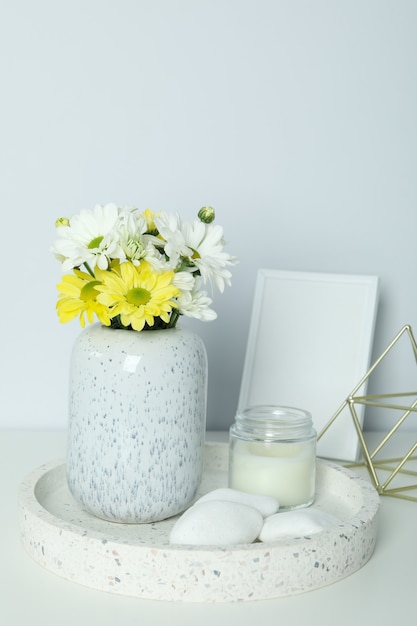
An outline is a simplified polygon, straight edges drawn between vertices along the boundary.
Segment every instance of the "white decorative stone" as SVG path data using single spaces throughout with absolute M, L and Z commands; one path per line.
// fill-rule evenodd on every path
M 262 530 L 259 535 L 259 540 L 263 542 L 273 542 L 283 538 L 289 538 L 293 539 L 301 537 L 307 537 L 331 528 L 335 528 L 343 523 L 335 516 L 325 511 L 313 508 L 296 510 L 285 512 L 277 513 L 265 519 Z
M 205 546 L 213 545 L 220 546 L 226 546 L 251 543 L 256 539 L 263 525 L 263 517 L 259 510 L 245 504 L 223 500 L 207 500 L 191 507 L 178 519 L 170 534 L 169 540 L 171 544 Z
M 218 488 L 201 497 L 195 504 L 211 500 L 222 500 L 244 504 L 248 505 L 259 510 L 263 517 L 267 517 L 276 513 L 279 508 L 279 502 L 275 497 L 248 493 L 230 488 Z

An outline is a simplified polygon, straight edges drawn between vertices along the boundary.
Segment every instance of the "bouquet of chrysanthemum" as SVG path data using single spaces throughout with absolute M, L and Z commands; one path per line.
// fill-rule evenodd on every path
M 51 250 L 62 264 L 64 275 L 57 287 L 59 292 L 57 310 L 60 321 L 65 323 L 79 316 L 81 326 L 85 327 L 85 315 L 89 323 L 94 323 L 95 315 L 103 325 L 136 330 L 174 328 L 181 314 L 208 322 L 216 318 L 216 312 L 210 308 L 212 301 L 204 287 L 209 284 L 223 292 L 225 284 L 230 285 L 231 274 L 227 267 L 235 264 L 238 260 L 224 251 L 223 228 L 213 224 L 214 214 L 212 207 L 203 207 L 198 213 L 198 220 L 190 223 L 181 221 L 178 215 L 162 212 L 155 213 L 147 209 L 142 213 L 135 208 L 118 208 L 115 204 L 98 205 L 92 210 L 83 210 L 69 219 L 61 218 L 56 221 L 57 238 Z

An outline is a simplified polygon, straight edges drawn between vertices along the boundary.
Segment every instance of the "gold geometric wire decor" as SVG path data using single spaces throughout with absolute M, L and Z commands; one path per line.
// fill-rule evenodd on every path
M 385 495 L 400 498 L 417 502 L 417 496 L 406 493 L 417 489 L 417 484 L 407 484 L 395 487 L 390 486 L 394 478 L 405 477 L 409 480 L 417 476 L 417 470 L 410 468 L 410 464 L 417 460 L 417 456 L 413 456 L 417 449 L 417 440 L 403 457 L 392 458 L 377 460 L 376 457 L 388 441 L 393 437 L 400 427 L 409 416 L 417 412 L 417 391 L 400 393 L 365 395 L 357 395 L 361 388 L 380 364 L 387 356 L 403 335 L 408 336 L 413 352 L 415 360 L 417 365 L 417 345 L 410 325 L 406 325 L 400 331 L 356 386 L 329 421 L 318 434 L 318 440 L 322 437 L 346 407 L 348 407 L 357 432 L 364 461 L 345 464 L 350 467 L 366 466 L 376 489 L 380 495 Z M 379 408 L 401 410 L 402 414 L 396 423 L 383 438 L 371 453 L 365 440 L 356 409 L 357 405 L 373 406 Z M 378 470 L 389 474 L 382 482 L 378 475 Z M 400 403 L 399 399 L 406 399 Z

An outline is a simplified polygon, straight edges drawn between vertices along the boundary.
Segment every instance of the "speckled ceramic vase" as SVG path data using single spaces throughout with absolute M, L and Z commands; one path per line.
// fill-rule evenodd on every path
M 207 380 L 207 358 L 203 341 L 194 332 L 179 328 L 160 330 L 137 331 L 114 329 L 94 323 L 81 332 L 73 347 L 70 369 L 67 478 L 71 493 L 80 505 L 95 516 L 111 521 L 126 523 L 148 523 L 162 520 L 184 511 L 194 498 L 202 477 L 206 414 Z

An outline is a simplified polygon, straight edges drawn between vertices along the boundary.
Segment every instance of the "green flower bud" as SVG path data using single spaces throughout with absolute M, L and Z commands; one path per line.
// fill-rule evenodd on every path
M 213 207 L 209 206 L 204 206 L 199 210 L 198 215 L 200 221 L 208 224 L 212 222 L 215 218 L 215 211 Z
M 57 227 L 64 226 L 68 226 L 70 225 L 70 221 L 69 219 L 65 217 L 60 217 L 62 218 L 58 218 L 55 222 L 55 226 Z

